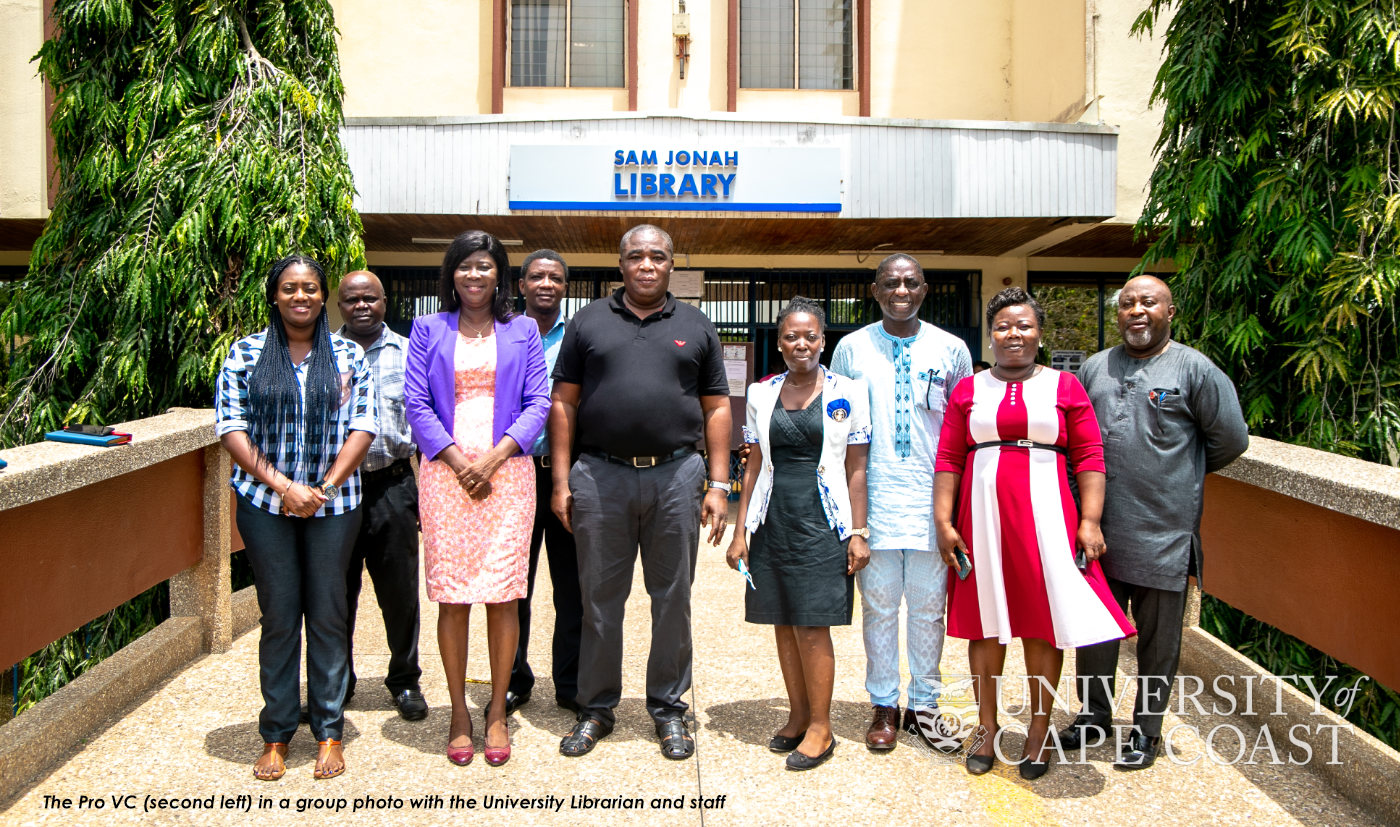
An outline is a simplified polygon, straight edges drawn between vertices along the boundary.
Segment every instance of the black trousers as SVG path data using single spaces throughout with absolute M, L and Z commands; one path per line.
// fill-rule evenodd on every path
M 583 454 L 572 467 L 569 477 L 573 498 L 573 520 L 578 551 L 580 585 L 584 596 L 584 630 L 581 638 L 578 701 L 582 715 L 613 725 L 622 690 L 623 626 L 625 605 L 631 588 L 635 563 L 640 555 L 645 587 L 651 603 L 651 636 L 646 679 L 648 712 L 657 724 L 682 719 L 688 707 L 682 697 L 692 684 L 691 589 L 695 574 L 699 540 L 701 489 L 706 473 L 706 462 L 696 454 L 651 468 L 639 469 Z
M 578 687 L 579 653 L 583 611 L 575 539 L 552 512 L 550 503 L 553 491 L 551 468 L 542 466 L 540 457 L 533 457 L 536 470 L 537 501 L 530 547 L 527 597 L 517 601 L 520 632 L 518 648 L 512 670 L 509 689 L 518 695 L 529 695 L 533 690 L 535 676 L 528 662 L 532 599 L 534 594 L 540 550 L 544 546 L 552 585 L 555 620 L 552 641 L 552 675 L 556 699 L 574 701 Z
M 421 688 L 418 643 L 420 626 L 418 496 L 416 480 L 406 459 L 388 469 L 362 474 L 363 498 L 360 510 L 363 517 L 347 570 L 346 587 L 348 612 L 349 692 L 353 693 L 356 682 L 353 653 L 353 638 L 363 570 L 368 569 L 384 623 L 390 656 L 385 684 L 392 694 Z
M 1134 725 L 1141 734 L 1151 737 L 1161 737 L 1163 718 L 1170 704 L 1170 694 L 1179 665 L 1186 591 L 1169 591 L 1131 584 L 1108 578 L 1109 586 L 1120 607 L 1126 612 L 1130 605 L 1138 633 L 1136 644 L 1139 686 L 1134 712 Z M 1080 699 L 1085 705 L 1085 712 L 1095 723 L 1106 727 L 1112 722 L 1115 675 L 1119 652 L 1119 640 L 1076 649 L 1077 676 L 1076 687 Z

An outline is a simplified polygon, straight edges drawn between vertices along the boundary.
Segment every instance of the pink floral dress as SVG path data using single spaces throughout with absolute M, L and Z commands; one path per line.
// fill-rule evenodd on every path
M 536 502 L 534 468 L 529 456 L 518 455 L 503 462 L 491 480 L 492 491 L 486 499 L 476 501 L 466 494 L 448 463 L 433 459 L 423 466 L 420 483 L 420 515 L 422 523 L 427 593 L 431 600 L 441 603 L 465 604 L 502 603 L 527 596 L 528 553 Z M 459 334 L 454 355 L 455 382 L 454 441 L 472 462 L 492 448 L 493 404 L 496 363 L 496 338 L 467 339 Z

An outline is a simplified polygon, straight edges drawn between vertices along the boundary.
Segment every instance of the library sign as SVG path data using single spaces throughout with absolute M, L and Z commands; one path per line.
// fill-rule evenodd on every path
M 649 145 L 512 145 L 510 152 L 509 208 L 515 210 L 612 210 L 783 212 L 840 213 L 842 191 L 842 149 L 835 147 L 765 147 L 745 146 L 693 147 Z

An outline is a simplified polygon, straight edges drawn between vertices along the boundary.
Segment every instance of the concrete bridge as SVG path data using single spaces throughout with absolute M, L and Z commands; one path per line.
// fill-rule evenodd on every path
M 1279 682 L 1196 628 L 1188 631 L 1182 673 L 1202 679 L 1194 701 L 1176 705 L 1166 724 L 1173 750 L 1145 772 L 1116 772 L 1112 744 L 1069 754 L 1042 779 L 1027 783 L 1006 763 L 981 778 L 967 775 L 960 754 L 942 755 L 905 734 L 891 754 L 870 754 L 862 743 L 868 716 L 859 625 L 834 630 L 838 672 L 832 716 L 839 745 L 832 760 L 813 772 L 792 774 L 764 745 L 786 717 L 785 695 L 770 631 L 742 622 L 742 578 L 724 566 L 722 548 L 702 547 L 694 594 L 695 680 L 690 696 L 698 751 L 690 761 L 672 762 L 661 757 L 643 704 L 649 606 L 638 574 L 628 606 L 623 694 L 617 730 L 586 757 L 569 759 L 557 751 L 573 715 L 551 704 L 547 641 L 553 620 L 546 574 L 537 589 L 532 660 L 539 679 L 532 701 L 510 718 L 514 755 L 504 767 L 450 765 L 445 756 L 448 707 L 434 631 L 436 606 L 424 601 L 421 655 L 430 714 L 423 722 L 403 722 L 379 686 L 388 654 L 370 588 L 362 598 L 355 647 L 361 681 L 347 712 L 345 776 L 320 783 L 310 777 L 317 746 L 304 728 L 292 742 L 287 776 L 275 784 L 253 780 L 250 766 L 259 753 L 256 606 L 251 589 L 229 594 L 226 459 L 213 439 L 208 411 L 186 411 L 131 424 L 138 437 L 123 453 L 49 444 L 5 452 L 12 468 L 0 477 L 0 568 L 0 639 L 8 647 L 42 645 L 75 616 L 98 614 L 161 579 L 172 579 L 172 619 L 0 729 L 0 824 L 212 824 L 345 822 L 358 825 L 439 822 L 485 815 L 489 823 L 858 824 L 917 822 L 965 824 L 1092 823 L 1386 824 L 1399 822 L 1400 756 L 1312 703 L 1306 683 Z M 1400 536 L 1395 527 L 1346 513 L 1378 508 L 1400 491 L 1390 468 L 1355 468 L 1331 458 L 1326 474 L 1352 489 L 1341 511 L 1315 491 L 1308 504 L 1334 521 L 1347 516 Z M 1294 448 L 1258 441 L 1232 475 L 1247 478 L 1266 467 L 1276 479 L 1270 495 L 1307 477 Z M 488 693 L 484 612 L 473 623 L 467 690 L 479 736 Z M 1019 757 L 1023 666 L 1014 644 L 1007 663 L 1005 755 Z M 1325 603 L 1316 596 L 1318 610 L 1351 613 L 1357 630 L 1383 629 L 1397 607 Z M 964 641 L 948 640 L 941 665 L 947 682 L 968 671 Z M 1400 543 L 1382 550 L 1393 568 L 1368 575 L 1393 585 Z M 1073 690 L 1066 678 L 1056 727 L 1072 718 Z M 1231 570 L 1219 543 L 1211 546 L 1211 576 Z M 143 499 L 176 489 L 194 491 L 146 509 Z M 945 709 L 971 714 L 971 699 L 948 697 Z M 1129 688 L 1115 721 L 1129 724 L 1133 694 Z M 160 545 L 192 545 L 164 564 Z M 1136 673 L 1130 655 L 1120 664 L 1123 675 Z M 1289 534 L 1306 528 L 1284 520 L 1280 527 Z M 1212 489 L 1213 501 L 1241 494 Z M 1227 478 L 1215 487 L 1255 484 Z

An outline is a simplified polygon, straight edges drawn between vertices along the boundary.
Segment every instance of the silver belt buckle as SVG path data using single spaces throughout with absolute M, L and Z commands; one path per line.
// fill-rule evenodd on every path
M 651 456 L 646 457 L 636 457 L 632 459 L 633 466 L 637 468 L 649 468 L 654 467 L 658 464 L 657 457 Z
M 1020 439 L 1016 440 L 1017 447 L 1029 448 L 1033 448 L 1035 444 L 1032 440 L 1026 439 Z

